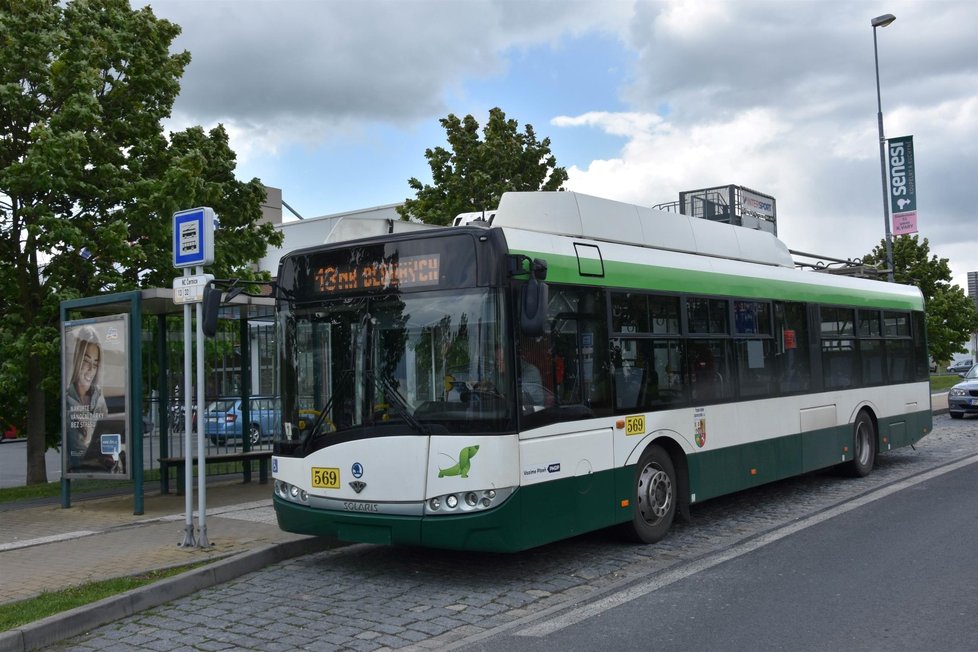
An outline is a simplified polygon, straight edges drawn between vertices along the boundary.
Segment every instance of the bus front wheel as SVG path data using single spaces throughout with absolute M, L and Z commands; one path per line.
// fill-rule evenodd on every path
M 633 514 L 632 522 L 626 525 L 626 532 L 630 539 L 643 543 L 656 543 L 664 537 L 671 526 L 675 516 L 677 503 L 677 484 L 674 466 L 670 457 L 664 449 L 656 445 L 651 445 L 643 452 L 636 469 Z
M 865 477 L 871 472 L 875 464 L 876 450 L 876 430 L 873 420 L 866 411 L 861 411 L 857 416 L 853 426 L 853 458 L 847 467 L 848 474 L 853 477 Z

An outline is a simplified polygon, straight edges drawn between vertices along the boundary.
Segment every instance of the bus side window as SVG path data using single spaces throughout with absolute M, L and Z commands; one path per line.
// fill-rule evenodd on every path
M 532 426 L 541 425 L 560 416 L 545 408 L 560 407 L 586 411 L 595 415 L 610 413 L 611 399 L 607 347 L 606 305 L 602 291 L 587 288 L 550 284 L 546 331 L 540 339 L 525 338 L 521 345 L 526 359 L 539 369 L 544 397 L 543 409 L 533 415 Z
M 651 410 L 673 407 L 684 398 L 681 375 L 675 371 L 681 367 L 681 344 L 679 339 L 641 339 L 615 340 L 615 406 L 618 411 Z
M 520 366 L 520 372 L 519 379 L 521 400 L 530 403 L 522 407 L 524 411 L 535 411 L 547 407 L 551 407 L 556 403 L 555 394 L 556 386 L 553 361 L 550 344 L 551 338 L 547 336 L 539 337 L 524 337 L 520 342 L 518 355 Z
M 694 401 L 699 402 L 724 399 L 731 395 L 733 387 L 728 371 L 727 340 L 717 339 L 689 340 L 688 358 L 689 364 L 688 375 L 691 394 Z
M 779 363 L 780 393 L 793 393 L 810 389 L 810 381 L 811 369 L 809 353 L 809 335 L 806 304 L 800 303 L 784 303 L 778 302 L 774 304 L 775 322 L 775 336 Z
M 824 384 L 827 389 L 835 389 L 859 385 L 859 371 L 856 364 L 858 354 L 855 336 L 855 311 L 851 308 L 831 306 L 819 306 L 822 363 Z

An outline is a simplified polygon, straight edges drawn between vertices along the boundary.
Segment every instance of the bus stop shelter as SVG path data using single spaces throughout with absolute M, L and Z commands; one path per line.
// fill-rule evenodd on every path
M 169 492 L 169 470 L 159 462 L 185 456 L 184 427 L 183 307 L 174 303 L 172 288 L 155 288 L 62 301 L 60 308 L 62 347 L 62 507 L 71 507 L 71 481 L 79 478 L 131 480 L 133 488 L 133 514 L 142 515 L 145 483 L 159 479 L 161 492 Z M 279 395 L 272 298 L 239 295 L 221 307 L 218 335 L 205 341 L 205 390 L 207 404 L 233 402 L 242 429 L 239 442 L 225 436 L 208 442 L 207 457 L 232 448 L 246 452 L 258 447 L 270 449 L 270 441 L 253 443 L 246 435 L 250 412 L 258 410 L 256 401 L 265 401 L 261 409 L 277 409 Z M 100 357 L 94 364 L 105 404 L 99 418 L 79 418 L 75 378 L 85 362 L 86 339 L 93 334 L 98 342 Z M 87 428 L 86 442 L 72 446 L 68 436 L 82 427 Z M 195 406 L 192 423 L 203 424 L 201 406 Z M 251 463 L 244 463 L 244 481 L 250 481 Z M 198 463 L 198 473 L 206 472 L 204 463 Z M 202 427 L 196 427 L 196 436 L 204 436 Z

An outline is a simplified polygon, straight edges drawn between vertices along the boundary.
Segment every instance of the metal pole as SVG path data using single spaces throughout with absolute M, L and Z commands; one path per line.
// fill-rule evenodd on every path
M 194 548 L 196 544 L 194 533 L 193 514 L 193 470 L 192 447 L 192 369 L 191 365 L 193 340 L 191 336 L 191 309 L 190 304 L 184 304 L 183 316 L 184 322 L 184 414 L 184 444 L 183 449 L 185 460 L 184 485 L 185 499 L 185 527 L 184 538 L 179 547 Z M 190 268 L 184 268 L 184 277 L 190 276 Z
M 888 192 L 886 170 L 886 161 L 885 142 L 881 104 L 877 41 L 877 26 L 873 25 L 874 56 L 876 76 L 876 86 L 878 106 L 878 126 L 882 189 L 885 236 L 886 262 L 889 282 L 894 282 L 892 239 L 890 224 L 888 201 Z
M 165 314 L 159 314 L 157 318 L 157 328 L 158 332 L 157 345 L 157 357 L 158 373 L 157 386 L 158 396 L 159 452 L 160 458 L 169 457 L 169 438 L 170 428 L 176 424 L 171 424 L 169 411 L 170 399 L 168 390 L 167 327 L 167 318 Z M 160 474 L 160 483 L 161 493 L 169 494 L 169 471 Z
M 198 526 L 197 547 L 206 548 L 210 546 L 207 536 L 206 519 L 206 480 L 205 457 L 205 425 L 204 420 L 205 398 L 204 343 L 203 324 L 203 304 L 199 302 L 195 304 L 196 317 L 196 344 L 197 410 L 197 445 L 198 467 Z M 203 274 L 203 267 L 197 267 L 195 272 L 198 276 Z
M 130 307 L 129 361 L 130 369 L 130 411 L 129 420 L 131 436 L 128 464 L 134 484 L 134 515 L 142 515 L 144 511 L 144 457 L 143 452 L 145 423 L 142 410 L 143 396 L 142 371 L 142 310 L 141 293 L 137 291 L 131 294 Z

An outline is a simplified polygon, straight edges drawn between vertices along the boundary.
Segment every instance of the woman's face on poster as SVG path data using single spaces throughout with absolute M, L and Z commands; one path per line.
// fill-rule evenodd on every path
M 100 349 L 98 345 L 90 342 L 86 346 L 77 380 L 77 388 L 79 396 L 85 396 L 90 390 L 98 371 L 100 363 Z

